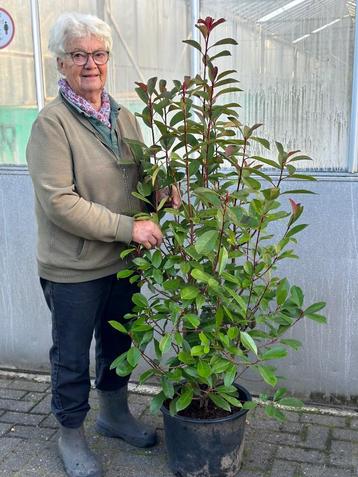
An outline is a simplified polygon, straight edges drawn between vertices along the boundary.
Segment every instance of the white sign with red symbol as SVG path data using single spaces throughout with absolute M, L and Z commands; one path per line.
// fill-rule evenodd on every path
M 7 47 L 11 42 L 14 36 L 15 31 L 15 27 L 14 22 L 10 14 L 4 9 L 0 7 L 0 49 Z

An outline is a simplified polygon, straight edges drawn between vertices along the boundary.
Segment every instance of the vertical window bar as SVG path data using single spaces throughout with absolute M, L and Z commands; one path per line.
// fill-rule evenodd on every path
M 200 42 L 199 30 L 194 26 L 199 18 L 200 14 L 200 0 L 191 0 L 191 17 L 192 35 L 192 39 L 198 42 Z M 191 77 L 195 77 L 200 71 L 200 52 L 195 48 L 191 48 Z
M 34 57 L 35 74 L 36 92 L 38 108 L 39 112 L 43 108 L 45 104 L 44 83 L 41 42 L 40 27 L 39 13 L 38 0 L 30 0 L 31 8 L 32 34 L 33 39 Z
M 355 27 L 354 50 L 353 78 L 352 85 L 352 93 L 351 116 L 350 129 L 349 142 L 348 165 L 348 172 L 358 172 L 358 117 L 357 119 L 358 111 L 358 28 L 357 13 L 355 16 Z

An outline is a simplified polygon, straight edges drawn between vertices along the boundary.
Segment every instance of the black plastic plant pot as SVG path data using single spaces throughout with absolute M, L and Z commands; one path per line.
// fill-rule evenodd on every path
M 237 477 L 241 465 L 244 443 L 245 427 L 247 410 L 241 410 L 226 417 L 214 419 L 198 419 L 179 416 L 171 416 L 167 408 L 163 405 L 161 409 L 164 419 L 165 438 L 170 468 L 176 477 Z M 251 401 L 252 397 L 248 391 L 242 386 L 235 384 L 239 392 L 239 399 L 243 401 Z

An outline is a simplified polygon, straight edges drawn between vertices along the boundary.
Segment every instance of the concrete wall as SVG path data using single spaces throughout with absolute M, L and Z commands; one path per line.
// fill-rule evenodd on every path
M 280 372 L 288 378 L 285 384 L 290 390 L 304 396 L 314 393 L 327 397 L 331 394 L 348 398 L 358 395 L 358 375 L 355 368 L 358 358 L 358 220 L 354 206 L 358 203 L 358 180 L 352 175 L 331 176 L 327 174 L 319 176 L 319 181 L 309 186 L 319 195 L 294 197 L 306 207 L 301 221 L 311 225 L 301 233 L 297 250 L 300 260 L 286 263 L 285 268 L 292 282 L 303 287 L 307 302 L 327 300 L 328 325 L 320 325 L 307 320 L 299 324 L 291 334 L 305 344 L 300 352 L 292 352 L 287 359 L 280 364 Z M 36 270 L 35 256 L 36 234 L 31 180 L 25 168 L 0 168 L 0 367 L 48 371 L 48 350 L 50 342 L 50 318 L 42 296 Z M 256 384 L 257 378 L 253 376 L 242 381 L 251 389 L 261 388 Z M 297 187 L 308 186 L 300 182 Z

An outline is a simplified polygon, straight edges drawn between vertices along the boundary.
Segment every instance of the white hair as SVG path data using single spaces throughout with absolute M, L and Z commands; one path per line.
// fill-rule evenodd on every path
M 94 15 L 71 12 L 60 15 L 50 31 L 48 48 L 55 56 L 60 57 L 64 55 L 66 51 L 65 47 L 68 42 L 76 38 L 80 38 L 87 37 L 92 35 L 104 42 L 106 50 L 110 51 L 112 47 L 112 41 L 111 30 L 108 24 Z

